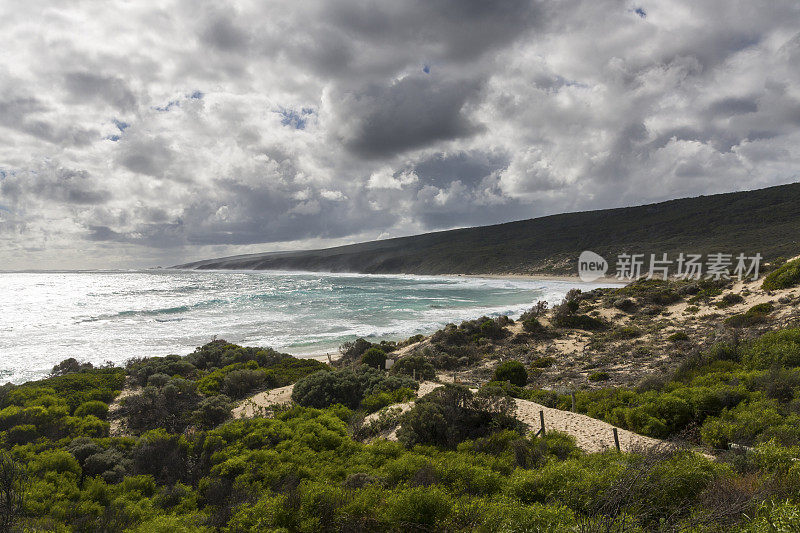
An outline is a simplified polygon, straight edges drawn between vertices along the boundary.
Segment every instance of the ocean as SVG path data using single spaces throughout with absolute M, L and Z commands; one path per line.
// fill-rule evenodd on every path
M 0 383 L 18 383 L 46 376 L 55 364 L 69 357 L 98 364 L 110 361 L 119 365 L 131 357 L 185 354 L 216 337 L 247 346 L 266 346 L 297 355 L 317 355 L 335 351 L 342 343 L 362 336 L 371 341 L 404 339 L 419 333 L 428 334 L 447 324 L 487 315 L 516 317 L 540 299 L 557 304 L 571 287 L 593 288 L 602 285 L 563 281 L 431 276 L 342 274 L 297 272 L 144 270 L 138 271 L 0 272 Z

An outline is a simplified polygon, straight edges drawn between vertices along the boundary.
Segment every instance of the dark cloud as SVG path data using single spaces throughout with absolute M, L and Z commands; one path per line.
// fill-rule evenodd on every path
M 431 48 L 440 58 L 458 61 L 469 61 L 512 42 L 522 34 L 535 28 L 538 21 L 539 11 L 536 3 L 530 0 L 499 0 L 491 2 L 480 0 L 417 0 L 401 4 L 381 2 L 347 0 L 342 2 L 326 2 L 325 14 L 337 27 L 353 36 L 383 46 L 418 46 Z
M 0 201 L 9 203 L 13 206 L 25 207 L 31 200 L 41 201 L 48 200 L 70 205 L 97 205 L 105 203 L 111 199 L 111 193 L 103 188 L 101 184 L 86 171 L 46 165 L 35 170 L 5 175 L 0 182 Z
M 73 99 L 80 102 L 101 101 L 120 111 L 129 111 L 135 108 L 137 102 L 135 96 L 123 79 L 115 76 L 103 76 L 87 72 L 69 72 L 64 77 L 65 87 Z
M 233 19 L 229 13 L 218 13 L 211 16 L 202 29 L 200 35 L 201 42 L 204 44 L 225 52 L 241 52 L 247 48 L 250 40 L 247 31 L 238 25 Z
M 469 100 L 476 97 L 480 88 L 479 83 L 467 81 L 439 81 L 431 77 L 409 76 L 388 86 L 372 86 L 362 93 L 352 96 L 342 114 L 354 116 L 352 131 L 345 133 L 345 143 L 353 152 L 368 158 L 388 157 L 410 149 L 430 145 L 438 141 L 453 140 L 471 136 L 480 131 L 482 127 L 470 119 L 464 108 Z
M 470 152 L 442 153 L 437 153 L 420 161 L 414 165 L 413 170 L 419 177 L 420 183 L 441 187 L 445 187 L 455 181 L 472 186 L 489 177 L 492 173 L 508 166 L 509 159 L 507 154 L 489 153 L 475 150 Z
M 5 98 L 0 97 L 0 128 L 11 129 L 50 143 L 72 146 L 85 146 L 98 139 L 100 133 L 94 129 L 71 125 L 58 124 L 47 116 L 52 110 L 38 98 L 9 96 Z
M 709 106 L 709 113 L 715 116 L 731 117 L 729 116 L 751 113 L 755 113 L 758 109 L 757 101 L 753 98 L 739 97 L 728 97 L 716 101 Z
M 158 137 L 154 138 L 140 136 L 138 137 L 129 137 L 120 143 L 121 147 L 117 159 L 120 165 L 134 172 L 155 177 L 162 177 L 165 173 L 175 156 L 169 147 L 166 139 Z

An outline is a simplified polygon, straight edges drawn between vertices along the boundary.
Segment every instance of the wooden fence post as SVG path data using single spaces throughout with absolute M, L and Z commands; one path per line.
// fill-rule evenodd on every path
M 575 392 L 572 392 L 571 394 L 572 408 L 572 412 L 575 412 L 576 410 L 576 403 Z
M 540 410 L 540 421 L 541 427 L 540 432 L 542 437 L 546 436 L 545 435 L 545 429 L 544 414 L 543 410 Z
M 615 426 L 613 429 L 613 434 L 615 445 L 617 451 L 620 451 L 620 446 L 618 434 L 618 430 Z

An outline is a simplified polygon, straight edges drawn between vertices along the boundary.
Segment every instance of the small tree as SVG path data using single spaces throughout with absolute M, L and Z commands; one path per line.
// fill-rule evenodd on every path
M 365 351 L 361 358 L 361 362 L 365 364 L 374 368 L 382 369 L 385 367 L 386 357 L 386 353 L 378 348 L 372 347 Z
M 510 361 L 503 363 L 496 368 L 493 379 L 496 381 L 508 381 L 512 384 L 522 387 L 527 383 L 528 375 L 523 364 L 517 361 Z
M 21 513 L 23 504 L 24 482 L 26 478 L 26 474 L 24 468 L 7 453 L 0 451 L 0 533 L 10 532 L 17 518 Z

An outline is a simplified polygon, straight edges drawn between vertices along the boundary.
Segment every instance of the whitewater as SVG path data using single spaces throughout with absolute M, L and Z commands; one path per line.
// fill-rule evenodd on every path
M 144 270 L 140 271 L 0 272 L 0 382 L 18 383 L 46 376 L 53 366 L 68 356 L 95 364 L 110 362 L 120 364 L 133 357 L 185 354 L 216 337 L 247 346 L 266 346 L 297 355 L 313 356 L 336 351 L 342 343 L 362 336 L 371 341 L 405 339 L 413 335 L 430 333 L 450 322 L 455 323 L 483 315 L 516 317 L 540 299 L 557 304 L 571 287 L 592 288 L 598 286 L 566 281 L 479 278 L 460 276 L 375 275 L 261 271 Z

